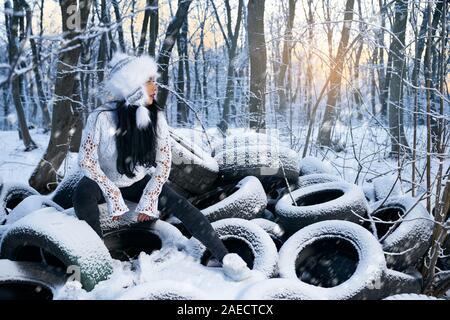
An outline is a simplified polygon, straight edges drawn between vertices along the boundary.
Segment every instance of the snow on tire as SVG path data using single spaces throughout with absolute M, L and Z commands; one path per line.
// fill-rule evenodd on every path
M 8 215 L 5 221 L 5 225 L 14 223 L 25 216 L 37 210 L 44 208 L 53 208 L 59 211 L 63 211 L 63 208 L 51 200 L 44 196 L 38 195 L 33 195 L 26 198 L 19 203 Z
M 13 183 L 2 183 L 0 186 L 0 225 L 4 224 L 10 211 L 16 207 L 21 201 L 28 197 L 32 195 L 40 195 L 37 191 L 31 187 L 25 184 Z
M 273 188 L 281 184 L 285 184 L 284 175 L 290 183 L 298 181 L 298 172 L 299 172 L 297 159 L 298 155 L 295 151 L 287 147 L 274 145 L 273 146 L 261 145 L 254 145 L 256 146 L 240 147 L 225 150 L 215 155 L 215 158 L 219 166 L 219 172 L 220 178 L 226 181 L 240 179 L 246 176 L 254 176 L 260 179 L 266 190 Z
M 278 279 L 269 279 L 257 282 L 249 286 L 239 293 L 237 299 L 240 300 L 320 300 L 324 298 L 317 295 L 304 284 L 288 279 Z
M 321 160 L 315 157 L 310 156 L 306 156 L 308 157 L 302 158 L 299 162 L 299 175 L 302 176 L 313 174 L 332 174 L 332 170 L 331 166 L 325 163 Z
M 393 295 L 385 298 L 382 300 L 443 300 L 445 299 L 440 299 L 436 297 L 432 296 L 429 296 L 421 294 L 396 294 L 398 295 Z
M 0 259 L 0 300 L 52 300 L 58 290 L 65 285 L 66 278 L 66 274 L 58 271 L 51 267 L 43 265 L 39 263 L 13 261 L 5 259 Z
M 210 156 L 210 154 L 205 151 L 199 146 L 171 132 L 172 158 L 172 163 L 169 180 L 180 187 L 187 190 L 192 193 L 196 194 L 200 194 L 210 189 L 218 176 L 219 168 L 215 159 Z
M 401 195 L 401 191 L 400 182 L 395 176 L 383 176 L 373 180 L 373 184 L 375 199 L 377 201 L 383 200 L 388 197 L 393 197 Z
M 276 213 L 279 218 L 279 222 L 284 226 L 287 231 L 294 232 L 306 226 L 316 222 L 327 220 L 347 220 L 357 222 L 361 218 L 358 216 L 365 216 L 368 210 L 368 206 L 363 193 L 358 186 L 342 181 L 314 185 L 293 191 L 291 194 L 287 194 L 279 200 L 275 208 Z M 292 198 L 296 201 L 296 205 L 293 205 Z
M 208 219 L 211 222 L 227 218 L 240 218 L 249 220 L 254 218 L 267 207 L 267 198 L 263 186 L 256 177 L 248 176 L 238 182 L 217 188 L 209 192 L 195 198 L 191 201 L 193 205 L 199 209 Z
M 291 236 L 280 249 L 279 256 L 279 273 L 282 278 L 297 279 L 304 284 L 315 294 L 331 300 L 362 299 L 380 299 L 394 293 L 402 293 L 412 288 L 412 283 L 417 283 L 417 278 L 397 272 L 393 272 L 388 269 L 381 246 L 370 232 L 357 224 L 351 222 L 334 220 L 319 222 L 306 227 Z
M 386 254 L 386 259 L 389 266 L 395 269 L 400 270 L 416 265 L 430 247 L 434 224 L 433 217 L 429 214 L 424 206 L 414 198 L 407 196 L 398 196 L 374 203 L 369 217 L 376 218 L 370 223 L 369 228 L 379 240 Z
M 137 204 L 125 199 L 125 204 L 129 207 L 130 211 L 126 213 L 117 221 L 112 220 L 105 203 L 99 205 L 100 217 L 100 223 L 103 234 L 103 241 L 111 255 L 115 259 L 123 261 L 127 261 L 136 258 L 142 252 L 149 254 L 154 251 L 170 246 L 180 246 L 187 240 L 176 227 L 169 223 L 159 219 L 152 222 L 137 222 L 137 214 L 134 210 Z M 76 217 L 73 208 L 65 211 L 66 214 Z
M 274 277 L 277 272 L 277 264 L 278 256 L 277 249 L 269 234 L 256 224 L 244 219 L 232 218 L 217 221 L 212 224 L 213 228 L 224 243 L 230 253 L 237 253 L 247 264 L 250 269 L 260 272 L 266 278 Z M 187 248 L 188 252 L 203 264 L 206 265 L 211 256 L 204 246 L 196 238 L 191 238 L 188 242 Z
M 300 176 L 297 183 L 297 187 L 298 189 L 307 187 L 311 185 L 326 183 L 339 181 L 343 181 L 342 180 L 339 176 L 329 174 L 319 173 L 312 173 L 314 174 L 303 175 L 305 176 Z
M 225 136 L 220 142 L 221 143 L 216 143 L 213 147 L 212 155 L 214 156 L 224 151 L 236 148 L 256 146 L 268 146 L 276 144 L 279 145 L 280 143 L 279 139 L 276 136 L 268 134 L 252 132 L 247 132 L 242 134 Z
M 106 279 L 112 272 L 112 259 L 107 249 L 101 240 L 88 224 L 73 217 L 67 215 L 52 208 L 45 208 L 36 211 L 19 220 L 10 226 L 2 238 L 0 254 L 2 258 L 21 261 L 46 262 L 51 265 L 59 267 L 65 272 L 74 272 L 74 275 L 79 275 L 81 283 L 86 290 L 92 290 L 97 283 Z
M 263 230 L 267 232 L 274 242 L 278 250 L 280 249 L 284 242 L 286 237 L 285 232 L 282 226 L 272 221 L 266 219 L 260 218 L 255 218 L 257 219 L 253 219 L 250 221 L 261 227 Z
M 59 205 L 64 209 L 72 208 L 73 202 L 72 197 L 76 187 L 78 183 L 83 176 L 82 171 L 78 170 L 73 173 L 65 176 L 61 182 L 60 182 L 55 190 L 50 196 L 53 201 Z
M 181 283 L 177 281 L 166 280 L 157 281 L 143 284 L 129 289 L 118 298 L 118 300 L 204 300 L 208 299 L 205 293 L 199 289 L 187 283 Z

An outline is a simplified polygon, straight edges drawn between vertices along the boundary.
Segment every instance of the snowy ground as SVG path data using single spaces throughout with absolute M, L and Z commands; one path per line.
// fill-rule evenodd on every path
M 111 278 L 97 285 L 95 289 L 89 293 L 80 288 L 76 282 L 69 283 L 57 296 L 58 299 L 116 299 L 128 289 L 143 284 L 166 280 L 180 282 L 185 286 L 192 285 L 200 290 L 210 299 L 235 299 L 242 289 L 252 283 L 261 280 L 261 276 L 257 274 L 243 282 L 235 282 L 227 278 L 220 268 L 205 267 L 197 263 L 185 253 L 176 250 L 164 249 L 154 252 L 150 255 L 142 253 L 137 260 L 130 262 L 115 261 L 114 272 Z M 311 155 L 321 158 L 332 171 L 348 181 L 363 185 L 372 178 L 387 174 L 397 175 L 398 169 L 398 162 L 387 157 L 389 150 L 389 138 L 383 129 L 363 125 L 351 131 L 346 127 L 338 128 L 338 135 L 344 151 L 338 153 L 331 150 L 318 149 L 313 146 Z M 23 146 L 16 131 L 6 131 L 0 132 L 0 143 L 2 150 L 0 157 L 0 177 L 5 181 L 28 183 L 28 179 L 46 148 L 49 136 L 37 130 L 32 130 L 31 135 L 40 148 L 29 152 L 23 152 Z M 186 129 L 177 129 L 178 134 L 194 136 L 194 141 L 203 146 L 206 150 L 210 150 L 207 142 L 199 127 L 194 130 Z M 404 182 L 402 186 L 404 193 L 410 193 L 411 169 L 410 163 L 404 163 L 402 178 Z M 60 169 L 61 175 L 73 170 L 76 161 L 76 154 L 70 154 L 67 160 Z M 212 145 L 217 144 L 220 139 L 216 128 L 208 130 Z M 423 171 L 425 160 L 423 156 L 418 163 L 419 172 Z M 302 151 L 302 144 L 292 146 L 297 152 Z M 420 150 L 424 150 L 423 146 L 424 140 L 420 134 Z M 444 170 L 449 166 L 450 162 L 447 157 L 444 164 Z M 236 129 L 232 133 L 239 134 L 246 130 Z M 434 161 L 433 172 L 436 172 L 438 162 Z M 289 141 L 289 136 L 283 136 L 282 141 Z M 305 132 L 305 128 L 299 128 L 296 132 Z

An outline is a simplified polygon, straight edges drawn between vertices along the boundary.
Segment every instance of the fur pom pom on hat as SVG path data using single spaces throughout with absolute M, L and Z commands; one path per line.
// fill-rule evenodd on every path
M 144 85 L 151 78 L 155 79 L 159 76 L 158 71 L 158 67 L 154 59 L 147 55 L 142 55 L 138 57 L 128 55 L 121 52 L 116 52 L 109 63 L 109 73 L 104 85 L 105 88 L 112 98 L 117 99 L 124 99 L 128 105 L 137 105 L 139 107 L 136 113 L 136 123 L 139 129 L 146 128 L 151 121 L 148 109 L 145 107 L 145 103 L 148 99 Z

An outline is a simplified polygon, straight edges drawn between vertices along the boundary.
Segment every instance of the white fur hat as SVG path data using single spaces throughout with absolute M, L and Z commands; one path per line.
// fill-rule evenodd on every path
M 109 73 L 104 85 L 105 88 L 112 98 L 117 99 L 125 99 L 128 105 L 139 105 L 136 116 L 136 120 L 138 128 L 145 128 L 151 122 L 148 110 L 145 106 L 145 102 L 147 99 L 146 91 L 144 88 L 145 83 L 151 78 L 155 79 L 159 76 L 158 71 L 158 67 L 154 59 L 147 55 L 142 55 L 138 57 L 131 56 L 121 52 L 116 52 L 109 63 Z

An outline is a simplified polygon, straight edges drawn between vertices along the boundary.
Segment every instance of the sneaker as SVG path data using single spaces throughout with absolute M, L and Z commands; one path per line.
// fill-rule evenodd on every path
M 223 263 L 223 270 L 226 276 L 235 281 L 243 281 L 251 276 L 251 271 L 248 267 L 246 263 L 240 256 L 235 253 L 230 253 L 224 256 L 222 263 Z

